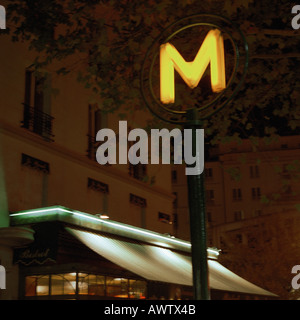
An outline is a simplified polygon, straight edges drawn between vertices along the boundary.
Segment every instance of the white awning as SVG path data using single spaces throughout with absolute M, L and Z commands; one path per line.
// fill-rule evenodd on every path
M 92 250 L 103 257 L 120 266 L 148 280 L 157 281 L 192 286 L 192 266 L 190 257 L 173 251 L 169 249 L 128 240 L 121 240 L 106 236 L 89 232 L 66 227 L 66 230 Z M 275 296 L 275 295 L 245 280 L 221 265 L 220 263 L 214 260 L 208 260 L 209 274 L 209 284 L 211 289 L 260 295 Z

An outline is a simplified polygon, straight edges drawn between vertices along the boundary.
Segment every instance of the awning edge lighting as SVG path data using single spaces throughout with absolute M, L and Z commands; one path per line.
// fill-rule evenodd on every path
M 105 224 L 114 228 L 121 229 L 143 235 L 148 236 L 155 239 L 162 239 L 165 241 L 173 243 L 179 245 L 181 245 L 187 248 L 191 248 L 191 243 L 186 241 L 173 238 L 163 235 L 161 235 L 155 232 L 142 229 L 128 225 L 123 224 L 98 217 L 99 216 L 94 216 L 90 214 L 78 211 L 65 208 L 61 206 L 56 206 L 54 207 L 50 207 L 42 209 L 31 210 L 19 212 L 14 213 L 10 214 L 10 217 L 28 216 L 39 214 L 66 213 L 79 217 L 94 221 L 98 223 Z M 214 255 L 219 256 L 219 250 L 210 248 L 208 248 L 207 251 Z

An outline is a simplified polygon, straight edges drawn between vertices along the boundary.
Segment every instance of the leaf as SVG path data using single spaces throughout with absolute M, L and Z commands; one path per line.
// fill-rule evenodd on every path
M 270 202 L 270 201 L 267 197 L 266 195 L 262 195 L 260 201 L 261 203 L 265 204 L 269 204 Z

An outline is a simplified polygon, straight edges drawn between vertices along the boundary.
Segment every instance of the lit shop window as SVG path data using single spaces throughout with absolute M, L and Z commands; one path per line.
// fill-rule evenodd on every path
M 105 296 L 105 276 L 97 275 L 82 273 L 78 273 L 78 284 L 79 294 L 84 295 L 101 296 Z
M 146 283 L 145 281 L 137 280 L 129 280 L 129 298 L 132 299 L 145 299 L 146 297 Z
M 26 277 L 25 285 L 26 295 L 27 296 L 38 296 L 49 295 L 49 276 L 47 275 L 45 276 L 30 276 Z
M 25 296 L 34 296 L 57 295 L 74 295 L 76 292 L 76 273 L 67 273 L 69 274 L 64 274 L 37 276 L 32 276 L 26 277 L 26 291 Z
M 25 279 L 25 297 L 46 296 L 59 296 L 66 299 L 71 297 L 75 298 L 75 295 L 80 295 L 104 297 L 134 299 L 146 299 L 147 286 L 146 282 L 142 280 L 137 280 L 99 275 L 73 272 L 74 273 L 60 274 L 27 276 Z
M 106 282 L 107 296 L 111 297 L 124 298 L 128 298 L 128 282 L 129 280 L 125 278 L 119 278 L 107 277 Z
M 51 295 L 72 295 L 76 293 L 76 273 L 71 273 L 69 274 L 65 274 L 51 275 Z

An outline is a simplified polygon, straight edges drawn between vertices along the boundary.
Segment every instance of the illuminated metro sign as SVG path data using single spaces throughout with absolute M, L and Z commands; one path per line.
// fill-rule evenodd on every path
M 185 60 L 173 45 L 169 43 L 162 44 L 160 47 L 160 99 L 162 103 L 167 104 L 174 103 L 175 99 L 175 69 L 191 89 L 197 87 L 203 75 L 209 64 L 210 64 L 211 85 L 213 92 L 220 92 L 226 88 L 225 66 L 224 45 L 223 37 L 220 30 L 214 29 L 208 32 L 194 60 L 190 62 L 185 61 Z
M 142 66 L 140 80 L 141 91 L 144 102 L 150 111 L 161 120 L 172 124 L 189 126 L 193 120 L 200 122 L 209 118 L 225 107 L 239 91 L 244 81 L 248 67 L 248 45 L 245 37 L 237 25 L 225 17 L 206 13 L 187 16 L 173 22 L 163 30 L 155 39 L 147 51 Z M 205 80 L 210 77 L 209 91 Z M 189 51 L 184 52 L 185 48 Z

